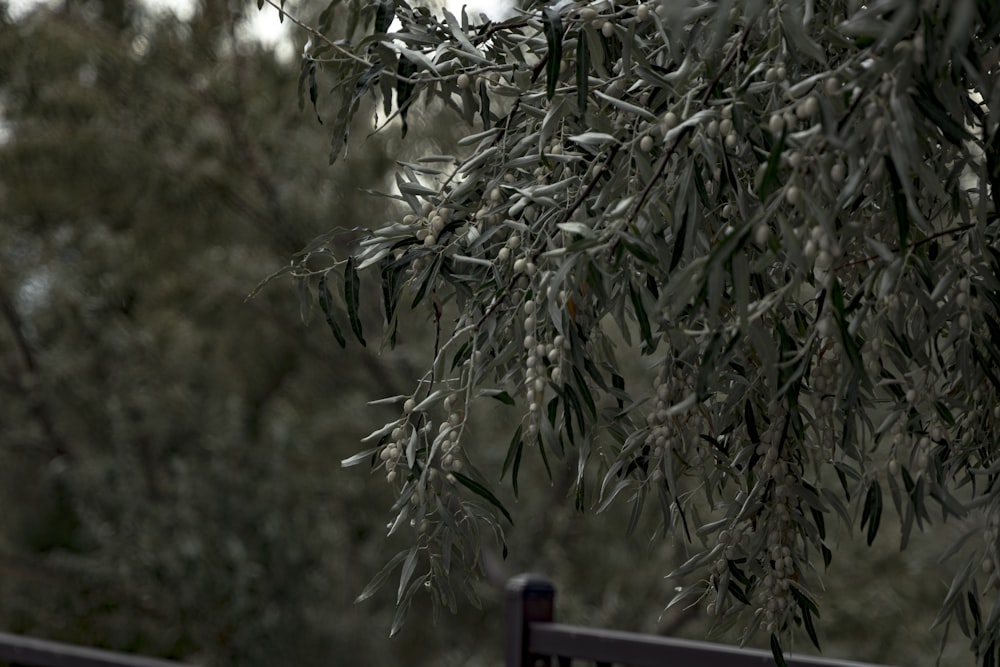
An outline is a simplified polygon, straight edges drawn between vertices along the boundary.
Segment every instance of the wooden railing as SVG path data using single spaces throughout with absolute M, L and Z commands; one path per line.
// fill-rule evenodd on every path
M 559 667 L 569 667 L 574 659 L 588 661 L 599 667 L 622 665 L 633 667 L 774 667 L 775 660 L 771 652 L 723 645 L 587 627 L 558 624 L 554 622 L 554 606 L 555 590 L 551 582 L 537 575 L 519 575 L 508 582 L 506 592 L 506 667 L 548 667 L 553 657 L 557 658 Z M 880 667 L 875 665 L 831 659 L 793 655 L 785 655 L 788 667 Z
M 137 655 L 120 653 L 10 634 L 0 633 L 0 665 L 8 665 L 12 667 L 191 667 L 180 663 Z

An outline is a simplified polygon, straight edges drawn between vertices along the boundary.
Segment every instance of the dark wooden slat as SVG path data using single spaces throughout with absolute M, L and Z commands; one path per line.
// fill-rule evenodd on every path
M 529 625 L 528 650 L 533 654 L 564 656 L 576 659 L 641 667 L 750 667 L 774 667 L 774 658 L 769 651 L 746 649 L 716 644 L 633 633 L 552 623 L 534 622 Z M 872 664 L 805 656 L 785 655 L 788 667 L 881 667 Z
M 509 579 L 505 591 L 505 617 L 506 628 L 505 639 L 506 667 L 548 667 L 551 663 L 550 654 L 543 656 L 528 651 L 527 630 L 531 623 L 541 621 L 549 622 L 554 620 L 554 587 L 549 580 L 538 575 L 524 574 Z
M 25 667 L 189 667 L 180 663 L 142 656 L 119 653 L 4 633 L 0 633 L 0 661 Z

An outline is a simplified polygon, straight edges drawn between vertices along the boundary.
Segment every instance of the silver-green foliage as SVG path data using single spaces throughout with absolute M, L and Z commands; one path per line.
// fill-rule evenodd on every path
M 674 575 L 686 584 L 680 600 L 700 599 L 710 613 L 780 637 L 798 625 L 814 640 L 819 573 L 834 561 L 824 525 L 832 519 L 855 525 L 871 544 L 887 504 L 900 513 L 903 548 L 912 530 L 939 518 L 966 521 L 972 538 L 955 546 L 961 562 L 938 621 L 957 624 L 986 663 L 996 654 L 1000 612 L 997 571 L 1000 289 L 997 206 L 1000 195 L 1000 88 L 996 84 L 1000 6 L 986 1 L 770 2 L 763 0 L 562 3 L 525 9 L 508 21 L 480 23 L 387 0 L 365 9 L 334 1 L 311 34 L 300 82 L 315 104 L 325 76 L 353 93 L 333 123 L 332 161 L 348 147 L 347 127 L 365 95 L 375 96 L 382 126 L 420 102 L 469 125 L 459 152 L 399 164 L 394 195 L 403 208 L 398 219 L 370 226 L 351 258 L 338 258 L 316 245 L 292 269 L 304 281 L 324 276 L 321 305 L 336 332 L 348 321 L 360 340 L 358 284 L 370 273 L 382 284 L 387 336 L 395 337 L 397 304 L 404 300 L 428 309 L 439 333 L 432 361 L 411 396 L 396 396 L 400 417 L 372 433 L 367 450 L 344 464 L 371 462 L 400 493 L 389 531 L 412 530 L 413 548 L 398 555 L 400 607 L 425 585 L 453 606 L 448 574 L 458 561 L 475 571 L 483 532 L 501 538 L 508 514 L 485 480 L 510 473 L 514 487 L 525 450 L 577 460 L 578 503 L 599 509 L 613 502 L 658 503 L 665 532 L 689 539 L 697 554 Z M 503 468 L 482 476 L 473 465 L 484 456 L 462 432 L 483 399 L 515 403 L 519 416 Z M 610 341 L 622 339 L 648 357 L 657 374 L 652 386 L 630 386 Z M 365 36 L 329 26 L 362 25 L 375 23 Z

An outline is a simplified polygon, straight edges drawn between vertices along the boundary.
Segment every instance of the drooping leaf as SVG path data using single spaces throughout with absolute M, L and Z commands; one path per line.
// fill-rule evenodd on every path
M 787 133 L 787 128 L 782 130 L 777 142 L 775 142 L 769 155 L 764 174 L 758 190 L 762 201 L 767 200 L 773 192 L 779 188 L 781 184 L 778 178 L 778 171 Z
M 375 63 L 357 77 L 354 90 L 350 98 L 344 101 L 333 127 L 329 160 L 331 165 L 340 157 L 341 150 L 346 157 L 348 145 L 350 120 L 363 95 L 369 91 L 374 84 L 378 82 L 382 67 L 381 63 Z
M 577 110 L 580 116 L 585 116 L 587 110 L 589 87 L 589 78 L 591 66 L 590 59 L 590 53 L 587 39 L 582 30 L 578 35 L 576 58 Z
M 770 646 L 776 667 L 788 667 L 784 657 L 780 642 L 776 634 L 772 633 L 770 639 Z
M 377 592 L 384 584 L 389 575 L 403 559 L 408 556 L 409 550 L 403 550 L 396 554 L 372 579 L 358 596 L 354 600 L 355 604 L 365 601 Z
M 646 350 L 651 351 L 654 346 L 651 326 L 647 312 L 643 302 L 641 293 L 632 282 L 629 282 L 629 294 L 633 309 L 635 315 L 640 327 L 640 334 L 646 346 Z
M 480 114 L 484 131 L 489 129 L 491 125 L 490 110 L 490 98 L 488 92 L 488 87 L 485 81 L 481 81 L 479 86 L 480 108 Z
M 543 26 L 548 48 L 546 56 L 546 98 L 551 100 L 554 96 L 560 72 L 562 57 L 562 48 L 563 28 L 560 11 L 551 5 L 547 5 L 543 11 Z
M 407 115 L 411 101 L 411 97 L 416 85 L 409 80 L 417 73 L 417 65 L 405 55 L 400 53 L 397 68 L 397 107 L 399 111 L 402 129 L 402 137 L 405 138 L 408 131 Z
M 374 31 L 377 34 L 387 33 L 395 17 L 395 0 L 378 0 L 378 3 L 375 16 Z
M 500 511 L 507 520 L 513 525 L 513 521 L 511 515 L 495 495 L 486 487 L 472 479 L 458 472 L 452 472 L 456 480 L 471 491 L 486 500 Z
M 331 0 L 326 7 L 320 14 L 316 24 L 316 31 L 321 35 L 326 33 L 329 29 L 333 21 L 336 6 L 342 1 L 340 0 Z
M 897 221 L 899 240 L 899 247 L 902 252 L 907 248 L 910 226 L 910 219 L 907 207 L 907 201 L 901 178 L 892 159 L 888 155 L 884 157 L 886 167 L 890 180 L 893 207 Z
M 361 320 L 359 315 L 360 299 L 360 282 L 357 270 L 356 270 L 353 257 L 349 257 L 346 263 L 344 271 L 344 297 L 348 312 L 351 329 L 362 346 L 366 346 L 366 342 L 363 336 Z
M 509 394 L 509 393 L 503 390 L 489 389 L 480 390 L 480 395 L 492 398 L 506 405 L 515 406 L 515 401 Z
M 324 315 L 327 323 L 339 345 L 343 348 L 346 347 L 346 341 L 340 328 L 334 318 L 334 306 L 332 296 L 328 286 L 328 277 L 325 273 L 320 279 L 318 287 L 318 296 L 319 304 Z

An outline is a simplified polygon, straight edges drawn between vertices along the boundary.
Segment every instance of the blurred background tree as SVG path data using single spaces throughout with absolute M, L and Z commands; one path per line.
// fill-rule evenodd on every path
M 350 605 L 377 557 L 365 511 L 389 502 L 338 470 L 361 433 L 351 419 L 372 387 L 391 388 L 408 363 L 400 353 L 386 366 L 366 352 L 333 361 L 329 333 L 297 325 L 298 307 L 276 289 L 245 302 L 252 287 L 332 222 L 373 214 L 379 204 L 358 192 L 356 183 L 376 181 L 391 162 L 383 140 L 331 175 L 307 117 L 294 108 L 294 72 L 252 41 L 238 38 L 243 9 L 224 2 L 203 2 L 189 22 L 147 12 L 131 2 L 69 3 L 51 10 L 40 9 L 0 28 L 4 140 L 0 150 L 0 428 L 4 517 L 0 532 L 0 623 L 6 630 L 218 664 L 327 664 L 329 654 L 358 656 L 357 664 L 386 664 L 387 649 L 369 645 L 364 619 Z
M 289 285 L 280 283 L 245 301 L 254 286 L 327 229 L 387 218 L 386 202 L 358 190 L 387 179 L 403 147 L 395 126 L 355 147 L 347 161 L 327 168 L 328 147 L 311 113 L 295 108 L 297 67 L 240 34 L 249 6 L 206 0 L 184 21 L 123 1 L 67 3 L 13 17 L 0 10 L 0 457 L 0 629 L 214 665 L 385 665 L 498 664 L 500 643 L 499 588 L 506 576 L 525 569 L 548 571 L 560 584 L 560 613 L 565 619 L 639 630 L 703 637 L 707 624 L 698 608 L 660 613 L 671 586 L 660 576 L 685 556 L 675 544 L 620 537 L 629 510 L 612 506 L 607 517 L 579 517 L 570 488 L 575 461 L 549 485 L 539 473 L 523 472 L 518 523 L 509 531 L 510 563 L 486 546 L 482 556 L 490 578 L 478 588 L 484 611 L 430 619 L 431 606 L 422 598 L 398 637 L 383 641 L 393 620 L 394 591 L 385 590 L 361 607 L 351 602 L 394 549 L 375 527 L 393 501 L 392 493 L 339 466 L 356 449 L 376 408 L 362 408 L 369 397 L 407 392 L 431 350 L 421 313 L 407 318 L 396 351 L 356 347 L 344 355 L 315 312 L 304 327 Z M 893 599 L 900 613 L 858 657 L 930 665 L 937 638 L 913 640 L 913 629 L 926 627 L 943 586 L 915 582 L 912 590 L 894 591 L 879 571 L 922 566 L 919 549 L 902 559 L 886 539 L 875 557 L 858 551 L 857 581 L 843 577 L 843 638 L 829 650 L 843 656 L 857 630 L 858 591 Z M 407 152 L 450 141 L 453 133 L 414 111 L 409 122 L 424 126 L 407 139 Z M 501 456 L 509 433 L 491 426 L 512 416 L 500 404 L 477 428 L 477 437 L 497 440 Z M 340 105 L 337 92 L 320 100 L 320 115 L 329 119 Z M 376 329 L 378 312 L 364 314 Z

